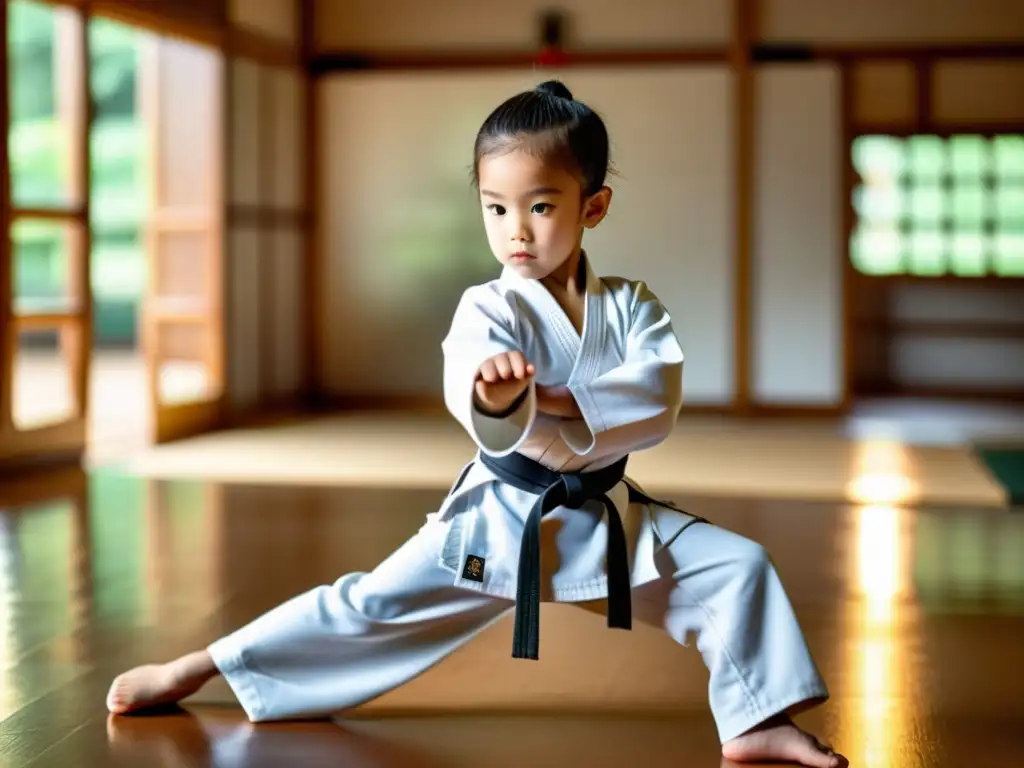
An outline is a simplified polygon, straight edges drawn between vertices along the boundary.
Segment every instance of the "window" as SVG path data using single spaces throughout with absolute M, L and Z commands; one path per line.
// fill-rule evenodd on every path
M 1024 135 L 995 136 L 960 135 L 947 138 L 925 135 L 906 137 L 867 135 L 856 138 L 851 149 L 857 180 L 853 193 L 855 220 L 850 246 L 851 260 L 858 271 L 870 275 L 961 276 L 1024 276 Z

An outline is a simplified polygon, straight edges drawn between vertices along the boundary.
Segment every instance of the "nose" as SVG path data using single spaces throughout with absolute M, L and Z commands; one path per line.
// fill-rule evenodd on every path
M 527 225 L 526 220 L 522 217 L 516 216 L 511 226 L 512 238 L 513 242 L 522 243 L 530 242 L 531 234 Z

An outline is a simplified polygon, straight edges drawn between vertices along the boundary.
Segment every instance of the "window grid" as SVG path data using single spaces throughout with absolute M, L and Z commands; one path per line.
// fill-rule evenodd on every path
M 987 277 L 1024 277 L 1024 135 L 992 136 L 963 135 L 946 138 L 930 135 L 903 137 L 869 135 L 856 137 L 851 150 L 857 179 L 853 192 L 855 219 L 850 245 L 851 260 L 858 271 L 871 275 L 893 275 Z

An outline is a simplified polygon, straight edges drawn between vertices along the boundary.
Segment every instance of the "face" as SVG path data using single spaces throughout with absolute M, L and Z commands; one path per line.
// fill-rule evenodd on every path
M 500 263 L 513 269 L 523 277 L 541 279 L 572 262 L 580 251 L 583 229 L 595 227 L 606 214 L 612 191 L 606 187 L 591 197 L 581 200 L 581 185 L 572 174 L 544 163 L 542 159 L 525 152 L 517 150 L 484 157 L 479 163 L 478 178 L 486 232 L 491 250 Z

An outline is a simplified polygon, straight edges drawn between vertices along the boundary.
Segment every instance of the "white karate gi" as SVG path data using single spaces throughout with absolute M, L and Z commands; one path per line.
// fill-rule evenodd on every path
M 524 521 L 538 496 L 503 484 L 478 461 L 467 466 L 443 504 L 403 546 L 368 574 L 352 572 L 294 598 L 208 647 L 215 663 L 253 722 L 330 714 L 370 700 L 422 673 L 515 607 L 519 546 Z M 666 310 L 642 282 L 597 277 L 584 256 L 587 295 L 582 336 L 544 286 L 506 269 L 499 279 L 466 290 L 443 344 L 446 405 L 483 451 L 499 457 L 515 450 L 557 471 L 598 469 L 664 440 L 673 427 L 680 407 L 683 356 Z M 828 696 L 771 561 L 759 544 L 664 506 L 629 503 L 625 480 L 608 493 L 622 519 L 628 542 L 634 618 L 663 627 L 681 644 L 692 632 L 710 672 L 709 703 L 723 743 L 787 708 Z M 581 509 L 558 508 L 544 518 L 556 521 L 557 572 L 543 574 L 542 594 L 548 601 L 579 602 L 607 597 L 607 527 L 603 504 L 589 504 Z M 518 349 L 536 366 L 535 384 L 569 386 L 584 418 L 568 422 L 536 411 L 534 384 L 517 412 L 497 420 L 473 410 L 474 375 L 482 362 L 498 353 Z M 483 562 L 482 572 L 464 578 L 464 565 L 471 557 Z

